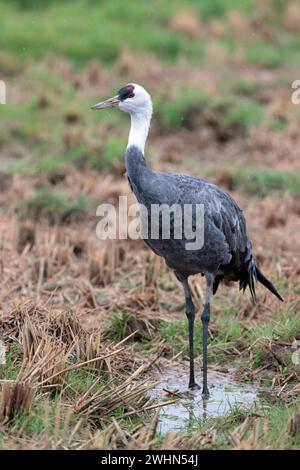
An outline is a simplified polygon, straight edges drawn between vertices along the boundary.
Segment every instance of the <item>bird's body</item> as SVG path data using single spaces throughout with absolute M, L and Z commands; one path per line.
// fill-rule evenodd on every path
M 151 204 L 166 204 L 170 206 L 178 203 L 181 207 L 185 204 L 203 204 L 205 216 L 204 221 L 204 246 L 199 250 L 189 250 L 185 248 L 187 240 L 185 238 L 179 239 L 145 239 L 146 242 L 156 254 L 164 257 L 168 266 L 172 269 L 189 275 L 208 272 L 215 275 L 225 274 L 219 267 L 229 264 L 233 256 L 246 251 L 247 244 L 251 248 L 246 232 L 245 220 L 242 212 L 232 198 L 224 191 L 213 184 L 199 178 L 179 173 L 165 173 L 154 171 L 148 166 L 141 152 L 136 147 L 132 146 L 127 149 L 125 157 L 126 167 L 126 173 L 133 192 L 140 203 L 147 207 L 149 215 Z M 136 171 L 138 167 L 143 171 Z M 134 165 L 130 162 L 134 160 Z
M 186 204 L 204 204 L 204 246 L 199 250 L 186 250 L 186 238 L 176 239 L 172 236 L 168 239 L 153 239 L 149 236 L 145 241 L 154 252 L 165 259 L 167 265 L 175 271 L 187 276 L 197 274 L 210 275 L 214 283 L 213 291 L 216 293 L 220 280 L 235 281 L 240 281 L 240 287 L 244 289 L 249 285 L 253 297 L 255 298 L 254 279 L 261 276 L 252 254 L 252 245 L 247 233 L 246 222 L 242 211 L 234 200 L 226 191 L 207 181 L 196 177 L 180 173 L 167 173 L 154 171 L 149 167 L 143 154 L 138 147 L 132 145 L 127 148 L 125 155 L 126 173 L 130 186 L 138 201 L 147 208 L 149 216 L 149 226 L 151 226 L 151 204 L 166 204 L 170 207 L 177 203 L 182 207 Z
M 259 281 L 281 300 L 283 300 L 271 282 L 267 280 L 258 268 L 252 253 L 252 245 L 247 233 L 246 222 L 242 211 L 229 194 L 217 186 L 197 177 L 179 173 L 166 173 L 155 171 L 148 165 L 144 155 L 144 146 L 148 133 L 152 112 L 151 98 L 143 88 L 134 84 L 130 84 L 120 90 L 115 97 L 94 106 L 95 108 L 118 107 L 131 114 L 131 128 L 125 158 L 126 174 L 131 188 L 139 203 L 147 209 L 148 228 L 152 226 L 152 206 L 165 205 L 169 207 L 176 205 L 183 208 L 187 205 L 193 207 L 191 225 L 197 228 L 196 219 L 196 205 L 202 205 L 204 210 L 203 229 L 203 247 L 195 249 L 187 249 L 187 240 L 183 232 L 180 238 L 174 236 L 174 217 L 170 219 L 170 237 L 164 238 L 160 227 L 159 237 L 152 237 L 150 228 L 144 242 L 158 255 L 162 256 L 183 286 L 186 303 L 186 313 L 189 324 L 190 367 L 190 387 L 196 386 L 194 375 L 194 339 L 193 335 L 195 310 L 188 282 L 188 276 L 200 273 L 205 276 L 207 284 L 205 304 L 201 317 L 203 325 L 203 395 L 208 396 L 207 379 L 207 342 L 211 295 L 217 291 L 220 280 L 237 281 L 243 289 L 249 286 L 253 300 L 255 300 L 255 280 Z M 185 223 L 185 214 L 182 210 L 182 219 Z

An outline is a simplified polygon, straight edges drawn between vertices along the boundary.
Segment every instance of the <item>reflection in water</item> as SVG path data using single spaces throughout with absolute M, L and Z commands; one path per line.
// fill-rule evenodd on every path
M 158 431 L 164 434 L 171 430 L 187 430 L 192 431 L 202 422 L 208 419 L 228 414 L 234 406 L 239 405 L 245 406 L 254 404 L 256 400 L 256 390 L 253 385 L 240 383 L 234 380 L 230 373 L 225 374 L 218 372 L 210 371 L 209 375 L 210 395 L 209 399 L 202 400 L 201 389 L 197 390 L 189 390 L 187 386 L 188 368 L 184 365 L 177 366 L 166 369 L 160 376 L 158 385 L 150 392 L 151 395 L 161 400 L 168 397 L 167 391 L 176 392 L 176 396 L 180 397 L 176 403 L 163 407 L 160 412 Z

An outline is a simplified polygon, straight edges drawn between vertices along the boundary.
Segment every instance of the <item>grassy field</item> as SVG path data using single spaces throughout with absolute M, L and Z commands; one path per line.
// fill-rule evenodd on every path
M 108 1 L 70 0 L 41 2 L 33 0 L 0 1 L 0 79 L 6 82 L 7 104 L 0 106 L 0 339 L 6 347 L 6 362 L 0 366 L 0 448 L 5 449 L 92 449 L 186 449 L 296 449 L 300 447 L 300 359 L 299 265 L 300 195 L 300 107 L 291 103 L 291 83 L 299 78 L 300 6 L 296 0 L 264 0 Z M 154 114 L 146 155 L 155 169 L 186 172 L 204 177 L 230 191 L 245 212 L 256 257 L 263 271 L 276 285 L 285 299 L 283 305 L 260 287 L 256 305 L 252 305 L 249 294 L 242 295 L 235 285 L 222 286 L 213 300 L 209 348 L 210 370 L 234 374 L 236 381 L 252 383 L 261 391 L 255 407 L 233 407 L 228 415 L 199 421 L 192 433 L 188 428 L 162 435 L 158 432 L 159 404 L 180 399 L 171 389 L 159 402 L 148 393 L 159 372 L 180 365 L 188 375 L 187 327 L 181 290 L 172 272 L 138 240 L 102 241 L 96 239 L 96 207 L 103 202 L 117 203 L 119 195 L 127 195 L 134 201 L 124 175 L 123 155 L 129 127 L 129 117 L 116 111 L 91 112 L 89 106 L 112 95 L 129 81 L 141 84 L 150 92 L 154 102 Z M 203 278 L 196 276 L 191 284 L 199 312 L 203 301 Z M 201 377 L 201 325 L 199 314 L 196 328 L 197 378 Z

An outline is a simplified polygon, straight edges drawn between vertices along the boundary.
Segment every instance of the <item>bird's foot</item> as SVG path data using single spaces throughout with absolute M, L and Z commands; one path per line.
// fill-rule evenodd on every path
M 209 391 L 207 387 L 203 387 L 202 394 L 202 399 L 205 400 L 209 399 L 210 393 L 209 395 Z
M 189 384 L 189 388 L 193 390 L 199 390 L 200 388 L 200 386 L 195 382 L 190 382 Z

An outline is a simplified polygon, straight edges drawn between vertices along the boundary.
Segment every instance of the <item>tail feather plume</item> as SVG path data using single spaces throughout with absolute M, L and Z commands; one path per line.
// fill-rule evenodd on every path
M 279 300 L 284 301 L 284 300 L 275 287 L 262 273 L 258 268 L 257 266 L 256 269 L 257 280 L 273 293 Z
M 252 257 L 247 264 L 246 270 L 243 273 L 240 279 L 240 289 L 243 289 L 245 291 L 246 287 L 249 286 L 250 291 L 253 302 L 257 301 L 256 300 L 256 296 L 255 287 L 254 281 L 258 281 L 274 294 L 279 300 L 284 301 L 284 300 L 279 293 L 275 287 L 263 274 L 259 269 L 256 264 L 255 260 Z

